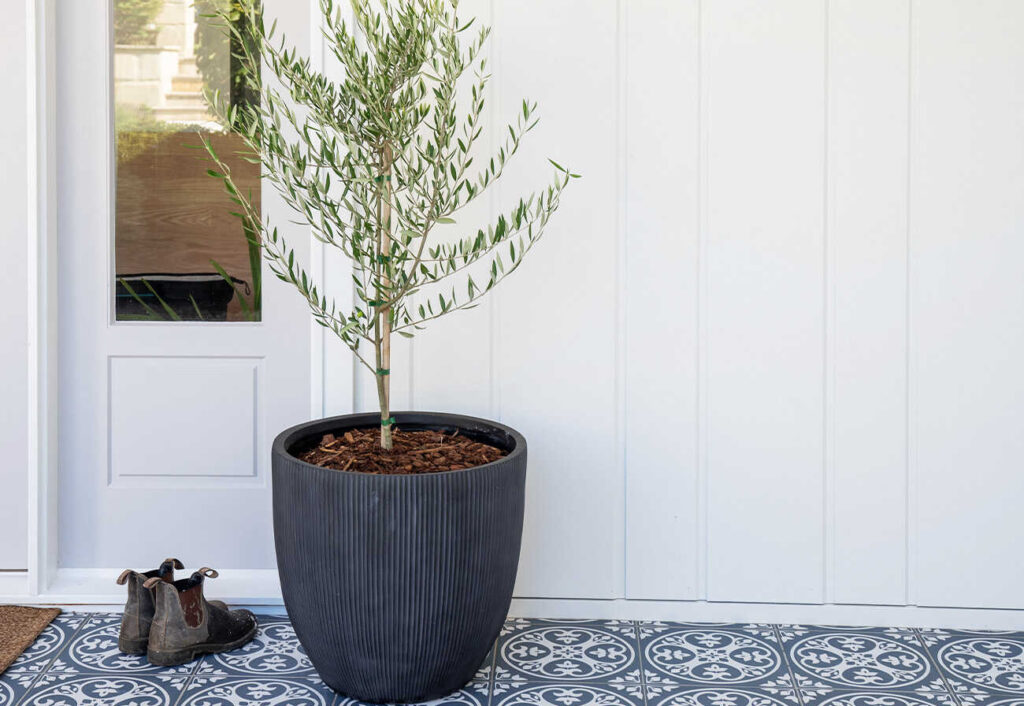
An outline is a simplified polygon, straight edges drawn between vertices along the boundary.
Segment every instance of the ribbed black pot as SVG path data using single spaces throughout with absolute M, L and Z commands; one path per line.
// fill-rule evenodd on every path
M 301 461 L 292 454 L 318 442 L 324 434 L 362 427 L 377 427 L 379 414 L 346 415 L 298 425 L 278 435 L 273 446 L 273 504 L 276 553 L 284 600 L 297 636 L 324 682 L 345 695 L 370 702 L 406 702 L 433 699 L 463 687 L 474 675 L 497 636 L 509 608 L 518 565 L 522 530 L 527 452 L 525 439 L 513 429 L 483 419 L 439 413 L 394 412 L 399 429 L 447 429 L 501 447 L 510 453 L 496 462 L 465 470 L 413 475 L 381 475 L 326 470 Z

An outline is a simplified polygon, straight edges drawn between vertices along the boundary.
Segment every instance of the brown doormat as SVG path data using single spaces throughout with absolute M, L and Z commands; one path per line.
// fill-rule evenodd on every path
M 7 605 L 0 605 L 0 675 L 25 649 L 30 646 L 47 625 L 62 611 L 58 608 L 41 608 Z

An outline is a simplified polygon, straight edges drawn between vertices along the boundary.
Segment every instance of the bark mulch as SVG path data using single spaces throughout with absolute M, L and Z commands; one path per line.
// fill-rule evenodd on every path
M 351 429 L 338 437 L 332 434 L 324 435 L 319 445 L 297 455 L 301 460 L 319 466 L 336 470 L 384 474 L 414 474 L 466 469 L 495 461 L 505 456 L 506 452 L 487 444 L 475 441 L 459 434 L 430 430 L 403 431 L 397 428 L 393 430 L 393 450 L 385 451 L 379 445 L 380 429 Z

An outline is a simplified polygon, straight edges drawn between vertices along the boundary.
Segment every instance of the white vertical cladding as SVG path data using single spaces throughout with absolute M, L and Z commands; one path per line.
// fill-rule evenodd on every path
M 823 600 L 823 351 L 825 76 L 825 4 L 819 0 L 744 1 L 703 3 L 702 50 L 707 145 L 705 221 L 707 232 L 707 330 L 708 600 L 816 602 Z
M 906 599 L 907 522 L 906 449 L 907 144 L 908 114 L 909 0 L 832 0 L 829 7 L 828 120 L 829 349 L 832 353 L 827 378 L 832 384 L 828 422 L 832 433 L 827 464 L 831 476 L 827 509 L 831 514 L 831 600 L 840 603 L 902 604 Z
M 315 418 L 354 412 L 355 373 L 359 364 L 344 343 L 331 331 L 313 322 L 311 416 Z M 354 301 L 351 262 L 340 249 L 315 241 L 311 246 L 310 269 L 314 276 L 318 275 L 322 290 L 326 296 L 333 298 L 339 310 L 350 311 Z M 309 0 L 311 4 L 310 13 L 310 56 L 314 66 L 332 80 L 339 81 L 344 77 L 344 67 L 331 50 L 328 38 L 324 36 L 325 19 L 322 6 L 317 0 Z M 351 6 L 343 5 L 338 9 L 347 24 L 351 27 L 353 15 Z
M 913 10 L 911 181 L 911 457 L 916 495 L 917 529 L 913 598 L 919 604 L 1024 608 L 1021 513 L 1024 502 L 1024 325 L 1024 128 L 1024 4 L 1011 0 L 915 2 Z
M 668 3 L 657 0 L 632 0 L 627 3 L 626 84 L 627 136 L 625 205 L 627 246 L 626 369 L 624 388 L 626 407 L 626 597 L 645 599 L 698 599 L 697 422 L 698 201 L 699 197 L 698 113 L 699 107 L 699 0 Z
M 828 602 L 1022 608 L 1019 509 L 1024 501 L 1024 374 L 1024 278 L 1024 131 L 1024 4 L 1008 0 L 797 0 L 562 2 L 465 0 L 461 12 L 495 23 L 488 125 L 497 142 L 524 95 L 539 101 L 541 119 L 493 200 L 458 218 L 474 227 L 544 180 L 547 155 L 585 174 L 572 185 L 544 243 L 486 305 L 438 322 L 396 357 L 395 403 L 495 416 L 527 433 L 531 445 L 528 521 L 517 595 L 568 598 L 626 598 L 762 602 Z M 104 181 L 107 155 L 83 121 L 62 121 L 59 138 L 83 157 L 59 176 L 61 185 Z M 105 229 L 105 211 L 68 188 L 60 209 L 69 229 Z M 99 292 L 69 325 L 67 341 L 107 322 L 108 299 Z M 107 267 L 106 255 L 71 243 L 63 269 Z M 76 434 L 105 438 L 104 419 L 79 417 L 63 421 Z M 103 17 L 83 10 L 61 32 L 103 30 Z M 64 542 L 64 566 L 97 566 L 98 559 Z M 65 389 L 64 404 L 83 409 L 96 384 Z M 61 86 L 67 103 L 88 99 L 89 83 Z M 267 320 L 287 315 L 283 290 L 268 299 Z M 65 511 L 88 515 L 98 510 L 73 493 Z M 357 406 L 375 408 L 374 389 L 359 382 Z M 86 55 L 89 76 L 107 81 L 104 62 Z M 626 104 L 626 152 L 620 150 L 619 98 Z M 618 286 L 624 285 L 626 332 L 618 331 Z M 90 360 L 103 352 L 76 346 L 74 356 Z M 344 395 L 326 401 L 328 411 L 346 409 Z M 714 606 L 697 603 L 691 615 L 712 616 Z M 615 346 L 625 335 L 625 377 Z M 625 478 L 618 440 L 626 441 Z
M 616 384 L 619 165 L 617 105 L 618 9 L 616 2 L 522 0 L 495 3 L 495 38 L 496 121 L 513 120 L 525 96 L 539 102 L 540 121 L 499 185 L 498 208 L 509 210 L 520 193 L 550 183 L 548 156 L 584 175 L 569 186 L 549 233 L 514 276 L 499 286 L 496 368 L 501 420 L 521 430 L 530 441 L 526 528 L 516 595 L 606 597 L 621 595 L 623 540 L 623 471 L 618 442 Z
M 492 343 L 492 311 L 499 293 L 493 292 L 478 307 L 429 322 L 426 330 L 417 334 L 412 346 L 413 402 L 418 410 L 443 411 L 492 418 L 498 414 L 492 393 L 492 373 L 494 354 Z M 494 86 L 499 77 L 495 76 L 485 90 L 485 105 L 482 121 L 484 131 L 473 148 L 474 163 L 468 171 L 472 174 L 479 173 L 507 133 L 493 118 L 509 117 L 496 115 Z M 494 222 L 490 193 L 486 193 L 456 214 L 457 224 L 447 227 L 440 237 L 464 238 Z M 465 0 L 459 3 L 460 19 L 476 18 L 473 27 L 463 35 L 463 41 L 475 40 L 479 27 L 493 25 L 490 0 Z M 493 35 L 475 66 L 467 71 L 459 89 L 460 106 L 467 112 L 471 104 L 471 87 L 475 82 L 480 59 L 487 58 L 486 71 L 492 71 L 494 42 Z M 457 276 L 445 286 L 455 284 L 459 295 L 464 293 L 463 280 Z M 476 282 L 486 282 L 487 275 L 469 268 Z M 423 294 L 436 297 L 436 290 Z

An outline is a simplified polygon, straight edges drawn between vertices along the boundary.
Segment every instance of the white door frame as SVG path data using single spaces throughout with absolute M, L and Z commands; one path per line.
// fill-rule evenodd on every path
M 56 443 L 57 387 L 56 333 L 57 329 L 55 182 L 55 117 L 52 107 L 55 103 L 55 0 L 26 0 L 27 56 L 27 168 L 26 173 L 29 208 L 28 248 L 29 354 L 27 364 L 29 394 L 27 412 L 29 420 L 28 485 L 28 565 L 24 581 L 24 592 L 32 598 L 41 597 L 56 571 L 56 546 L 49 540 L 56 537 L 56 496 L 57 447 Z

